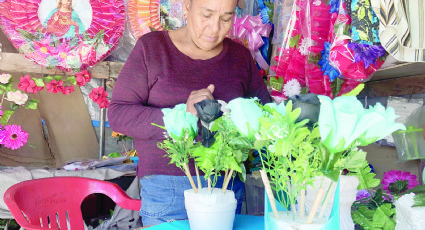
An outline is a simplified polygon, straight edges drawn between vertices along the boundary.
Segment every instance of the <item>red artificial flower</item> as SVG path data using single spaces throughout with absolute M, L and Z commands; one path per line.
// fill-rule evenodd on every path
M 101 87 L 95 88 L 93 88 L 91 93 L 89 95 L 90 98 L 97 103 L 97 101 L 103 99 L 101 98 L 105 98 L 109 95 L 108 94 L 104 89 L 104 88 L 100 86 Z
M 267 72 L 266 71 L 262 69 L 262 70 L 259 71 L 260 75 L 260 76 L 264 77 L 267 77 Z
M 31 79 L 30 75 L 25 75 L 24 77 L 20 77 L 20 83 L 18 84 L 18 88 L 21 90 L 26 92 L 27 93 L 34 93 L 34 94 L 44 89 L 44 87 L 37 86 L 34 80 L 32 79 Z
M 100 100 L 96 103 L 98 104 L 100 108 L 108 108 L 110 102 L 109 101 L 107 98 L 104 98 Z
M 93 88 L 91 93 L 89 94 L 89 98 L 91 98 L 94 102 L 98 104 L 100 108 L 107 108 L 109 104 L 109 100 L 107 98 L 108 94 L 107 91 L 105 91 L 103 87 L 99 87 L 97 88 Z
M 46 84 L 46 88 L 48 92 L 56 93 L 63 92 L 64 89 L 63 82 L 62 80 L 56 81 L 57 80 L 52 80 L 51 82 Z
M 80 87 L 85 85 L 88 81 L 89 83 L 91 79 L 91 75 L 89 71 L 88 70 L 84 70 L 80 72 L 75 75 L 75 76 L 77 83 Z
M 65 88 L 64 86 L 62 93 L 65 95 L 67 95 L 73 92 L 74 92 L 75 88 L 74 86 L 66 86 Z

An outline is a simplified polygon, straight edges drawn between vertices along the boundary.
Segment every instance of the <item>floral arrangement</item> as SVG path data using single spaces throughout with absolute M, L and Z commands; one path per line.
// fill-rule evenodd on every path
M 350 93 L 355 94 L 362 90 L 364 86 L 361 82 L 368 80 L 372 74 L 380 68 L 385 59 L 386 53 L 381 45 L 378 37 L 376 36 L 378 21 L 370 5 L 370 1 L 357 1 L 346 5 L 345 1 L 335 0 L 327 1 L 319 0 L 303 1 L 297 0 L 288 6 L 282 5 L 278 16 L 279 22 L 276 22 L 274 42 L 279 44 L 274 52 L 274 56 L 269 79 L 269 84 L 272 89 L 272 97 L 278 102 L 285 100 L 293 96 L 293 92 L 286 90 L 291 88 L 284 85 L 293 84 L 294 79 L 306 90 L 298 91 L 298 94 L 305 92 L 328 96 L 332 98 Z
M 288 210 L 304 213 L 303 202 L 305 191 L 319 176 L 324 175 L 336 183 L 343 172 L 358 177 L 360 182 L 357 190 L 370 189 L 379 185 L 380 181 L 375 176 L 366 160 L 366 153 L 358 148 L 374 142 L 399 129 L 405 129 L 404 125 L 395 122 L 396 115 L 391 107 L 386 109 L 380 104 L 365 109 L 354 96 L 344 96 L 333 98 L 319 95 L 320 109 L 316 123 L 310 123 L 302 113 L 307 107 L 295 107 L 291 99 L 286 103 L 260 105 L 256 98 L 250 99 L 236 98 L 224 106 L 213 100 L 201 103 L 197 109 L 202 125 L 203 141 L 194 143 L 197 132 L 197 118 L 186 111 L 185 104 L 178 105 L 173 109 L 164 109 L 164 122 L 169 138 L 157 144 L 159 148 L 165 150 L 173 163 L 182 169 L 191 180 L 191 176 L 187 166 L 189 158 L 194 158 L 200 169 L 205 172 L 206 179 L 220 175 L 223 170 L 227 181 L 235 171 L 243 175 L 245 171 L 243 163 L 251 149 L 258 151 L 261 158 L 262 166 L 260 171 L 274 214 L 278 216 L 277 209 L 273 207 L 275 198 L 272 192 L 274 190 L 279 203 Z M 320 186 L 316 199 L 320 201 L 324 197 L 325 204 L 336 186 L 329 186 L 328 191 Z M 307 223 L 311 223 L 318 209 L 313 207 L 308 216 Z M 394 186 L 390 183 L 389 187 L 400 187 L 397 182 Z M 192 187 L 196 189 L 195 183 L 191 181 Z M 389 211 L 384 206 L 382 212 Z M 378 192 L 375 197 L 382 197 Z M 222 116 L 218 111 L 224 111 Z
M 13 124 L 9 124 L 9 120 L 16 110 L 23 107 L 26 109 L 37 109 L 37 105 L 39 101 L 35 99 L 29 99 L 28 95 L 21 91 L 12 88 L 13 82 L 13 77 L 9 74 L 0 74 L 0 92 L 1 96 L 0 107 L 0 144 L 7 148 L 14 150 L 19 148 L 25 145 L 28 141 L 28 133 L 19 125 Z M 3 103 L 7 101 L 9 102 L 9 109 L 4 109 Z M 35 86 L 34 90 L 38 90 Z
M 197 117 L 190 113 L 186 112 L 186 104 L 181 104 L 177 105 L 172 109 L 163 109 L 164 116 L 163 117 L 165 127 L 160 127 L 167 130 L 167 139 L 162 142 L 158 143 L 158 147 L 166 151 L 167 156 L 171 158 L 170 162 L 183 170 L 190 180 L 193 190 L 197 193 L 197 188 L 191 176 L 188 166 L 189 159 L 193 157 L 196 163 L 195 168 L 198 179 L 198 188 L 202 188 L 198 171 L 198 167 L 205 173 L 205 177 L 208 182 L 208 189 L 210 190 L 216 186 L 218 176 L 225 174 L 222 189 L 224 193 L 235 171 L 241 173 L 241 178 L 245 179 L 245 167 L 242 162 L 248 158 L 249 144 L 246 137 L 240 134 L 235 126 L 229 113 L 225 113 L 222 117 L 221 104 L 215 100 L 205 100 L 194 105 L 203 124 L 202 131 L 203 140 L 199 142 L 193 141 L 198 134 Z M 236 112 L 242 109 L 238 101 L 233 101 L 228 104 L 227 109 L 231 109 Z
M 18 87 L 21 90 L 25 92 L 34 94 L 46 88 L 47 91 L 53 93 L 61 93 L 65 95 L 72 93 L 75 89 L 76 85 L 80 86 L 84 86 L 88 82 L 91 80 L 91 75 L 89 71 L 85 70 L 76 74 L 75 76 L 65 77 L 59 75 L 53 76 L 48 76 L 41 78 L 31 77 L 30 75 L 26 75 L 20 78 L 20 81 Z
M 158 148 L 163 149 L 171 159 L 170 164 L 174 164 L 184 171 L 190 182 L 194 191 L 197 192 L 196 186 L 192 178 L 188 165 L 190 156 L 189 153 L 190 149 L 194 147 L 194 140 L 198 133 L 198 125 L 197 127 L 198 118 L 190 113 L 186 112 L 186 104 L 178 104 L 172 109 L 166 108 L 162 109 L 163 115 L 164 126 L 160 126 L 156 124 L 151 124 L 166 130 L 165 137 L 167 138 L 162 142 L 158 142 Z
M 320 175 L 321 152 L 320 133 L 317 126 L 311 130 L 307 127 L 308 120 L 297 121 L 301 112 L 301 108 L 293 109 L 291 100 L 284 107 L 283 103 L 277 106 L 273 103 L 262 106 L 264 112 L 258 119 L 260 123 L 254 139 L 254 148 L 264 154 L 260 154 L 264 172 L 263 174 L 263 180 L 267 189 L 269 181 L 264 176 L 267 173 L 271 183 L 271 188 L 277 192 L 277 199 L 287 211 L 292 210 L 295 214 L 295 205 L 301 194 L 308 186 L 313 184 L 316 176 Z
M 370 171 L 366 162 L 366 153 L 356 148 L 359 146 L 365 146 L 383 138 L 395 131 L 406 129 L 404 125 L 395 122 L 396 116 L 393 108 L 385 108 L 379 103 L 365 110 L 362 104 L 353 96 L 346 96 L 338 97 L 333 100 L 328 97 L 319 95 L 320 104 L 319 126 L 322 142 L 325 147 L 324 163 L 322 167 L 323 172 L 330 178 L 336 181 L 341 170 L 347 169 L 352 173 L 360 177 L 360 189 L 368 188 L 372 188 L 378 185 L 380 181 L 372 180 L 364 180 Z
M 425 193 L 424 186 L 418 186 L 419 183 L 415 175 L 410 174 L 410 172 L 406 172 L 395 170 L 390 171 L 386 172 L 385 171 L 382 182 L 382 187 L 375 191 L 370 189 L 359 190 L 357 197 L 357 201 L 352 205 L 352 215 L 354 222 L 364 229 L 395 229 L 396 223 L 395 217 L 396 213 L 395 203 L 404 195 L 413 193 L 415 194 L 414 199 L 415 204 L 412 206 L 425 206 Z

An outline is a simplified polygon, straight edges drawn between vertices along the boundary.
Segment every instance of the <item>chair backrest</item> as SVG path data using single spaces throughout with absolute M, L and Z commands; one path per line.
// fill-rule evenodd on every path
M 104 194 L 111 198 L 117 205 L 123 208 L 133 210 L 139 210 L 141 206 L 141 200 L 132 199 L 117 185 L 113 183 L 99 180 L 81 177 L 53 177 L 49 178 L 37 179 L 21 182 L 10 187 L 4 194 L 4 200 L 18 224 L 25 229 L 55 229 L 66 230 L 73 229 L 77 230 L 84 229 L 84 223 L 81 211 L 81 203 L 89 194 L 98 193 Z

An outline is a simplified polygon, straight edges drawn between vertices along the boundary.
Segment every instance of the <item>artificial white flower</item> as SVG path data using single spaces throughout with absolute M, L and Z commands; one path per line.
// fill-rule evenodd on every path
M 303 39 L 300 46 L 299 47 L 299 51 L 301 54 L 305 56 L 309 54 L 309 49 L 312 45 L 313 44 L 313 40 L 309 37 Z
M 221 100 L 217 100 L 220 105 L 221 103 L 221 110 L 223 113 L 225 115 L 230 113 L 230 108 L 227 107 L 227 103 L 226 102 Z
M 316 0 L 312 3 L 316 6 L 318 6 L 323 2 L 320 0 Z
M 292 79 L 286 83 L 283 87 L 283 91 L 285 96 L 290 97 L 297 95 L 299 95 L 301 93 L 301 89 L 302 89 L 300 84 L 296 79 Z
M 9 83 L 9 81 L 12 76 L 9 74 L 0 74 L 0 83 L 5 84 Z
M 21 105 L 25 104 L 28 99 L 28 95 L 26 94 L 21 93 L 21 91 L 17 90 L 16 92 L 10 91 L 7 94 L 7 98 L 5 98 L 9 101 L 11 101 L 17 104 L 17 105 Z

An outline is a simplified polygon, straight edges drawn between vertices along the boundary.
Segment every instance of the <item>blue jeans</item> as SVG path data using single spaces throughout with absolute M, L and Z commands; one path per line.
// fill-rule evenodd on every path
M 141 194 L 142 205 L 139 213 L 142 218 L 143 226 L 156 225 L 165 222 L 169 222 L 175 220 L 187 219 L 187 215 L 184 202 L 184 190 L 190 189 L 192 188 L 190 184 L 189 179 L 185 176 L 150 175 L 152 176 L 146 176 L 140 179 L 141 187 Z M 238 215 L 241 211 L 241 207 L 244 196 L 244 184 L 238 177 L 233 181 L 231 180 L 228 187 L 234 191 L 237 202 L 237 207 L 236 212 Z M 216 187 L 221 188 L 223 183 L 223 177 L 219 177 Z M 207 182 L 202 175 L 201 178 L 202 187 L 207 187 Z M 195 175 L 193 177 L 195 184 L 197 184 Z

